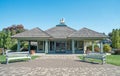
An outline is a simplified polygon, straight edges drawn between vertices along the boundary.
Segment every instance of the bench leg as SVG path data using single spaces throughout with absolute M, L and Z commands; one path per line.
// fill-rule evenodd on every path
M 85 57 L 83 57 L 83 61 L 85 61 Z
M 6 63 L 7 65 L 9 61 L 7 60 L 9 59 L 6 59 Z
M 104 59 L 102 59 L 102 64 L 105 64 L 106 62 L 106 60 Z

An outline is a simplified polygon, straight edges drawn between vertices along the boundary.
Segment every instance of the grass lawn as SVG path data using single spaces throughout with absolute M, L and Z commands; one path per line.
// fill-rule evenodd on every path
M 108 64 L 112 64 L 115 65 L 120 66 L 120 55 L 108 55 L 107 58 L 107 62 Z
M 120 66 L 120 55 L 107 55 L 106 60 L 107 63 L 110 64 L 111 64 L 115 65 Z M 88 61 L 94 60 L 96 62 L 100 62 L 100 60 L 92 59 L 88 59 Z M 84 58 L 82 57 L 84 56 L 79 56 L 80 59 Z
M 4 55 L 0 55 L 0 63 L 5 63 L 6 61 L 6 57 Z M 31 57 L 32 59 L 32 60 L 37 58 L 40 57 L 35 55 Z M 23 61 L 28 59 L 22 59 Z M 20 60 L 21 60 L 21 59 L 20 58 Z M 18 60 L 17 59 L 17 61 L 18 61 Z

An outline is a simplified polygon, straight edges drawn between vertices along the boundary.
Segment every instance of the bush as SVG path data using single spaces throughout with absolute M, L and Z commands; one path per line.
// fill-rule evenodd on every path
M 100 52 L 100 49 L 98 45 L 94 45 L 94 51 L 96 52 Z M 87 51 L 88 50 L 92 51 L 92 45 L 91 45 L 87 47 Z
M 100 52 L 100 49 L 98 45 L 95 45 L 94 48 L 95 53 L 96 52 Z
M 104 52 L 111 52 L 111 48 L 109 44 L 104 44 L 103 48 Z
M 17 49 L 17 44 L 18 43 L 14 44 L 13 45 L 10 49 L 16 51 Z
M 88 50 L 92 51 L 92 45 L 91 45 L 87 47 L 87 51 Z

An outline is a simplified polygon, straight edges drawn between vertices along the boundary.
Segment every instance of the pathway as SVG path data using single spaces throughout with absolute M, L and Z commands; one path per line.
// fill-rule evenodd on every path
M 103 65 L 99 64 L 95 64 L 83 62 L 79 60 L 76 56 L 77 55 L 43 55 L 43 56 L 38 58 L 34 60 L 32 60 L 28 62 L 21 62 L 11 63 L 7 65 L 3 64 L 0 64 L 0 76 L 120 76 L 120 67 L 112 65 L 106 64 Z

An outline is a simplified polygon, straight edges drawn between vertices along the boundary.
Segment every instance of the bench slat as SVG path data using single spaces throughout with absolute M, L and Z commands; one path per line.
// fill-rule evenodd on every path
M 9 64 L 7 63 L 11 60 L 19 59 L 23 59 L 26 58 L 31 59 L 31 57 L 29 53 L 30 52 L 8 52 L 7 50 L 6 55 L 6 63 Z
M 107 56 L 103 53 L 89 53 L 87 54 L 83 56 L 83 58 L 84 62 L 86 57 L 87 58 L 98 59 L 102 61 L 102 64 L 105 63 L 106 57 Z

